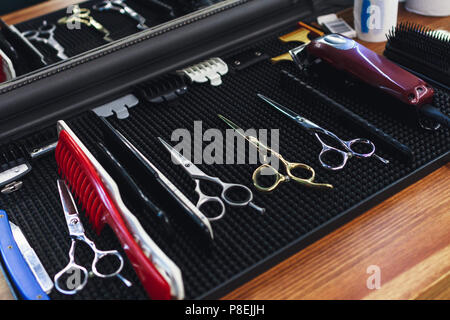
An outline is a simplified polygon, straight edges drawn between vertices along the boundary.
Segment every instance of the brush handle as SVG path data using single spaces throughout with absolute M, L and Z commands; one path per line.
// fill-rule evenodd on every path
M 372 137 L 389 149 L 394 150 L 404 159 L 408 161 L 413 161 L 413 153 L 410 148 L 403 144 L 374 125 L 362 117 L 346 108 L 344 106 L 303 81 L 294 76 L 286 71 L 282 70 L 282 76 L 286 81 L 290 81 L 307 90 L 327 104 L 331 106 L 350 122 L 364 130 Z
M 319 58 L 333 67 L 337 69 L 348 73 L 362 81 L 394 97 L 411 106 L 421 106 L 432 102 L 434 91 L 426 82 L 398 66 L 386 58 L 374 52 L 353 40 L 338 34 L 331 34 L 311 41 L 306 47 L 307 55 L 315 58 Z

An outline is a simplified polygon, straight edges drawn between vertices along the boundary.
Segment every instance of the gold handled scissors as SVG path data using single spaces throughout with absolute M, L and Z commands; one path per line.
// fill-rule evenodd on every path
M 270 192 L 277 188 L 281 183 L 285 182 L 294 181 L 300 184 L 308 187 L 327 188 L 334 188 L 331 184 L 314 183 L 315 177 L 315 172 L 313 168 L 306 164 L 302 163 L 295 163 L 289 162 L 281 155 L 272 149 L 262 143 L 255 137 L 250 135 L 246 135 L 242 129 L 228 119 L 221 115 L 218 115 L 222 120 L 259 150 L 264 149 L 280 160 L 285 167 L 286 175 L 281 174 L 279 171 L 269 164 L 263 164 L 255 170 L 252 176 L 253 183 L 257 190 L 264 192 Z M 260 184 L 260 176 L 271 174 L 275 176 L 275 180 L 271 186 L 264 186 Z M 296 169 L 302 169 L 310 172 L 310 178 L 301 178 L 294 175 L 292 171 Z
M 114 40 L 110 36 L 110 31 L 105 28 L 102 24 L 97 21 L 90 15 L 91 11 L 86 8 L 80 8 L 79 5 L 73 5 L 72 15 L 64 17 L 58 20 L 58 24 L 82 23 L 89 27 L 94 27 L 98 31 L 104 35 L 103 39 L 108 42 L 112 42 Z
M 314 135 L 322 145 L 322 150 L 319 155 L 319 161 L 324 168 L 331 170 L 338 170 L 343 169 L 347 162 L 351 157 L 364 158 L 369 158 L 373 156 L 385 164 L 389 163 L 389 161 L 375 154 L 375 145 L 370 140 L 359 138 L 348 141 L 345 141 L 341 139 L 333 133 L 321 127 L 309 120 L 299 115 L 293 111 L 270 99 L 260 94 L 256 95 L 277 110 L 294 121 L 309 133 Z M 343 160 L 335 165 L 330 163 L 326 160 L 326 156 L 330 154 L 335 154 Z M 336 148 L 327 144 L 321 139 L 320 135 L 327 136 L 337 142 L 340 148 Z M 370 151 L 366 153 L 360 153 L 352 149 L 357 145 L 364 145 L 370 149 Z

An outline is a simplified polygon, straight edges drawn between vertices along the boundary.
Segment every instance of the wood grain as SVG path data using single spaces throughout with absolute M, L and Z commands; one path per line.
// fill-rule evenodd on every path
M 442 291 L 436 281 L 441 279 L 445 280 L 450 271 L 450 164 L 443 167 L 327 236 L 226 296 L 224 299 L 408 299 L 425 297 L 430 298 L 450 298 L 449 292 Z M 366 285 L 368 277 L 367 268 L 372 265 L 379 266 L 381 271 L 381 288 L 377 290 L 369 290 Z
M 450 219 L 450 165 L 448 164 L 308 247 L 228 295 L 223 299 L 450 299 Z M 11 25 L 67 6 L 80 0 L 53 0 L 45 3 L 4 16 L 5 21 Z M 399 21 L 414 21 L 431 27 L 450 30 L 450 17 L 436 18 L 420 16 L 408 12 L 401 7 L 399 13 Z M 381 271 L 381 288 L 377 290 L 369 290 L 365 284 L 370 275 L 366 272 L 369 265 L 378 265 Z M 0 275 L 0 299 L 9 299 L 13 298 L 4 280 Z M 382 53 L 385 43 L 362 43 L 377 52 Z M 348 10 L 341 15 L 351 18 L 352 10 Z
M 8 25 L 12 25 L 35 18 L 45 14 L 59 10 L 67 7 L 72 4 L 82 3 L 87 0 L 50 0 L 21 10 L 19 10 L 8 14 L 1 17 Z

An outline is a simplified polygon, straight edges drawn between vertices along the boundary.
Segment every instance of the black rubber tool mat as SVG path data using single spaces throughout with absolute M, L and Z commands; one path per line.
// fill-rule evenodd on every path
M 129 118 L 122 120 L 111 117 L 107 119 L 164 172 L 193 202 L 197 201 L 193 182 L 182 168 L 173 165 L 170 155 L 157 140 L 158 135 L 170 142 L 172 132 L 181 127 L 193 132 L 194 121 L 202 121 L 203 132 L 214 127 L 225 133 L 226 126 L 217 116 L 218 112 L 234 121 L 243 129 L 280 129 L 280 153 L 289 161 L 307 163 L 315 168 L 318 181 L 334 184 L 334 190 L 317 190 L 303 187 L 292 182 L 283 184 L 271 194 L 259 194 L 252 186 L 251 177 L 256 165 L 198 165 L 202 170 L 227 182 L 241 183 L 253 188 L 256 203 L 268 210 L 263 216 L 250 208 L 227 207 L 226 217 L 212 224 L 216 239 L 208 250 L 197 244 L 177 220 L 173 219 L 176 236 L 171 240 L 159 230 L 150 213 L 137 211 L 132 204 L 128 204 L 151 236 L 181 269 L 186 289 L 186 298 L 217 298 L 307 245 L 438 167 L 449 159 L 450 134 L 445 128 L 433 133 L 423 130 L 416 124 L 414 112 L 404 113 L 392 112 L 403 108 L 398 102 L 333 76 L 332 81 L 323 81 L 318 78 L 306 78 L 309 83 L 390 134 L 413 150 L 416 159 L 408 165 L 385 150 L 376 150 L 379 155 L 390 160 L 390 164 L 385 165 L 375 159 L 351 159 L 343 171 L 331 172 L 321 168 L 318 162 L 320 146 L 314 138 L 299 128 L 296 124 L 267 106 L 256 97 L 256 93 L 261 93 L 281 103 L 345 139 L 362 137 L 361 133 L 352 131 L 352 126 L 339 122 L 332 109 L 296 93 L 293 89 L 280 87 L 280 73 L 283 68 L 301 78 L 299 72 L 289 63 L 274 65 L 266 60 L 241 71 L 232 71 L 223 77 L 223 85 L 214 88 L 208 84 L 192 85 L 176 107 L 143 103 L 131 109 Z M 0 208 L 7 211 L 12 221 L 20 226 L 52 277 L 66 264 L 70 242 L 56 187 L 57 169 L 53 154 L 32 162 L 33 170 L 24 180 L 24 186 L 20 191 L 7 195 L 0 195 Z M 75 296 L 64 296 L 54 291 L 50 297 L 55 299 L 145 299 L 146 295 L 128 263 L 122 275 L 134 283 L 133 288 L 127 288 L 117 279 L 90 279 L 86 289 Z M 100 134 L 96 118 L 88 112 L 66 121 L 90 149 Z M 238 50 L 219 55 L 225 59 L 254 48 L 271 57 L 287 51 L 288 47 L 278 41 L 276 35 L 267 35 L 266 38 Z M 89 235 L 101 249 L 117 249 L 120 245 L 110 230 L 106 230 L 100 235 L 95 235 L 85 219 L 84 223 Z M 434 104 L 448 114 L 450 110 L 450 94 L 438 90 Z M 23 149 L 37 143 L 31 136 L 16 142 L 14 148 Z M 76 254 L 86 266 L 91 258 L 88 248 L 80 248 Z M 1 152 L 6 153 L 14 146 L 4 145 Z

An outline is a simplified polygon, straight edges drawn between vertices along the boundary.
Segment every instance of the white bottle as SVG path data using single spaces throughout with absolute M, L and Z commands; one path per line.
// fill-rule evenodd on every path
M 354 0 L 354 16 L 355 28 L 358 38 L 364 41 L 371 42 L 382 42 L 387 40 L 386 35 L 397 24 L 398 6 L 398 0 Z

